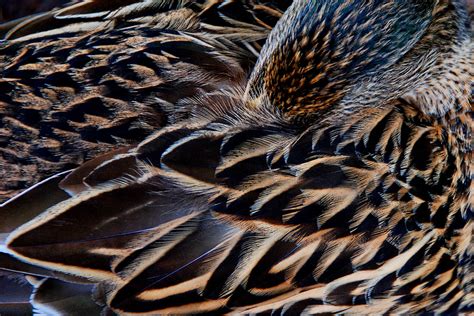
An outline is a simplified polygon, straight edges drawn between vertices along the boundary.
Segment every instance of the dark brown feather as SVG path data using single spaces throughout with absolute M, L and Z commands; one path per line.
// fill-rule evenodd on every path
M 73 168 L 105 152 L 124 146 L 137 143 L 157 128 L 187 117 L 192 109 L 180 105 L 184 99 L 191 97 L 200 91 L 211 91 L 235 84 L 243 80 L 255 61 L 256 55 L 269 31 L 291 1 L 262 2 L 258 1 L 231 1 L 224 4 L 219 1 L 158 1 L 146 3 L 138 1 L 105 2 L 89 1 L 40 15 L 17 23 L 3 26 L 8 41 L 0 43 L 0 163 L 0 175 L 4 180 L 0 185 L 0 201 L 58 172 Z
M 471 190 L 473 170 L 472 45 L 465 8 L 460 1 L 419 1 L 419 26 L 415 14 L 408 17 L 424 34 L 404 30 L 405 15 L 379 15 L 377 10 L 391 4 L 410 10 L 414 2 L 370 2 L 376 17 L 398 25 L 405 37 L 397 39 L 403 50 L 389 42 L 387 56 L 396 56 L 392 62 L 372 65 L 364 80 L 349 80 L 341 99 L 335 99 L 324 110 L 310 106 L 310 100 L 298 104 L 305 119 L 300 121 L 279 102 L 280 98 L 268 90 L 276 89 L 294 97 L 282 87 L 268 86 L 286 76 L 300 76 L 291 71 L 266 72 L 267 66 L 285 69 L 269 63 L 272 55 L 295 57 L 293 46 L 278 45 L 289 38 L 297 47 L 305 39 L 282 29 L 311 19 L 313 10 L 326 21 L 341 2 L 298 0 L 288 11 L 269 38 L 250 80 L 212 90 L 196 90 L 192 96 L 172 104 L 194 108 L 189 119 L 176 122 L 153 133 L 127 151 L 97 158 L 79 168 L 63 183 L 78 188 L 70 198 L 51 206 L 9 234 L 2 251 L 12 258 L 41 269 L 87 279 L 96 285 L 94 299 L 116 313 L 175 314 L 203 313 L 286 314 L 347 313 L 352 314 L 451 314 L 472 312 L 472 243 L 473 219 Z M 311 76 L 318 78 L 320 67 L 314 67 Z M 349 0 L 341 3 L 359 8 L 359 4 Z M 274 81 L 258 80 L 275 74 Z M 369 62 L 381 58 L 377 55 L 367 57 Z

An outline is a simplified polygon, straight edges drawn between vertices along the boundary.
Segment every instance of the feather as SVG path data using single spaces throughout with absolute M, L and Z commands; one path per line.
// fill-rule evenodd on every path
M 231 80 L 210 89 L 203 88 L 210 79 L 175 65 L 175 71 L 201 86 L 182 98 L 164 92 L 156 102 L 193 106 L 189 116 L 144 136 L 141 141 L 90 160 L 74 171 L 40 185 L 35 189 L 67 190 L 71 196 L 43 204 L 43 196 L 35 196 L 31 203 L 45 207 L 7 226 L 3 260 L 3 270 L 47 278 L 32 281 L 37 290 L 31 305 L 66 313 L 85 300 L 84 308 L 119 314 L 254 313 L 303 314 L 332 313 L 416 314 L 469 312 L 472 274 L 472 198 L 472 109 L 466 89 L 446 113 L 427 111 L 421 93 L 420 99 L 407 97 L 434 77 L 445 58 L 459 61 L 449 67 L 455 74 L 473 65 L 466 51 L 466 17 L 460 5 L 450 6 L 449 1 L 381 3 L 373 0 L 364 8 L 354 1 L 308 3 L 298 0 L 290 7 L 271 34 L 249 79 Z M 212 65 L 216 58 L 224 79 L 226 69 L 240 69 L 212 50 L 211 39 L 164 32 L 148 43 L 156 59 L 181 60 L 196 66 L 193 55 Z M 282 89 L 287 81 L 297 84 L 311 75 L 308 98 L 299 98 L 305 89 Z M 209 2 L 202 15 L 242 2 Z M 350 28 L 354 43 L 330 42 L 339 39 L 339 28 Z M 467 76 L 457 75 L 458 83 L 449 75 L 442 78 L 451 85 L 465 87 Z M 344 83 L 321 85 L 322 79 L 333 74 Z M 151 2 L 144 1 L 117 13 L 127 15 Z M 80 11 L 90 4 L 70 11 L 87 19 L 96 17 Z M 122 78 L 120 84 L 135 89 L 132 78 Z M 80 112 L 74 123 L 81 124 L 89 117 Z M 377 31 L 366 36 L 364 31 L 374 23 Z M 304 54 L 309 60 L 307 67 L 298 63 Z M 113 55 L 118 64 L 130 56 Z M 311 97 L 326 91 L 322 100 L 314 101 Z M 15 198 L 0 208 L 14 207 Z M 231 12 L 223 20 L 234 23 Z M 437 86 L 428 92 L 440 96 Z M 94 300 L 85 298 L 92 289 Z M 380 35 L 380 43 L 369 40 Z
M 0 49 L 0 88 L 3 92 L 0 98 L 2 174 L 9 178 L 0 184 L 0 202 L 57 173 L 74 168 L 89 160 L 120 147 L 135 145 L 161 126 L 188 118 L 194 110 L 185 100 L 196 95 L 197 90 L 216 91 L 242 81 L 253 65 L 269 30 L 258 23 L 266 19 L 265 25 L 273 25 L 291 1 L 281 0 L 266 3 L 245 1 L 220 6 L 221 2 L 154 0 L 150 1 L 83 1 L 27 18 L 1 25 L 0 32 L 6 38 Z M 221 18 L 237 9 L 242 13 L 240 17 L 233 16 L 234 25 Z M 273 14 L 256 18 L 257 12 L 268 6 Z M 32 136 L 42 141 L 31 142 Z M 246 20 L 245 25 L 238 24 L 240 20 Z

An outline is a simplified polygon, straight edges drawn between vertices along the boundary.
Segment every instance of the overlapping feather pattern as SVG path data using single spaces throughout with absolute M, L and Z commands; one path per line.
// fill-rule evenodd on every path
M 252 67 L 268 33 L 291 1 L 171 1 L 155 0 L 151 1 L 88 1 L 3 26 L 4 42 L 0 43 L 0 91 L 0 176 L 8 181 L 0 182 L 0 201 L 3 201 L 51 175 L 76 167 L 82 163 L 117 147 L 137 143 L 158 128 L 187 117 L 192 109 L 181 106 L 182 100 L 191 97 L 200 91 L 212 91 L 241 82 Z
M 372 36 L 380 41 L 372 46 L 370 37 L 357 37 L 363 49 L 371 47 L 375 50 L 363 61 L 356 50 L 341 57 L 342 44 L 331 42 L 331 29 L 317 19 L 302 28 L 303 36 L 273 33 L 264 49 L 250 83 L 241 82 L 212 91 L 199 91 L 180 102 L 193 110 L 189 118 L 158 130 L 135 146 L 127 146 L 91 160 L 75 170 L 57 175 L 1 206 L 0 211 L 8 219 L 0 227 L 5 240 L 0 268 L 28 275 L 36 290 L 31 302 L 38 311 L 66 313 L 80 305 L 94 312 L 125 314 L 245 313 L 306 314 L 330 313 L 377 314 L 433 313 L 444 314 L 473 311 L 473 291 L 472 128 L 472 39 L 468 36 L 465 10 L 459 1 L 415 1 L 387 2 L 402 7 L 414 4 L 422 11 L 404 18 L 402 25 L 422 23 L 423 31 L 404 29 L 397 45 L 384 45 L 383 41 L 397 36 L 399 29 L 375 28 Z M 286 54 L 292 66 L 301 60 L 299 45 L 310 38 L 329 50 L 327 64 L 357 62 L 357 70 L 340 68 L 334 78 L 351 72 L 352 79 L 335 86 L 314 73 L 313 92 L 325 91 L 332 101 L 308 114 L 308 104 L 298 99 L 298 91 L 269 85 L 280 80 L 299 82 L 311 72 L 272 63 Z M 396 20 L 392 6 L 368 0 L 368 9 L 352 21 L 350 12 L 340 9 L 358 5 L 356 0 L 311 2 L 296 1 L 278 24 L 276 31 L 297 23 L 307 12 L 317 12 L 323 22 L 338 14 L 364 28 L 374 13 Z M 278 99 L 294 101 L 291 111 L 276 103 Z M 390 58 L 380 59 L 377 53 L 388 49 Z M 90 291 L 93 298 L 87 304 L 81 303 Z M 408 82 L 398 83 L 395 73 Z M 390 80 L 381 84 L 379 78 Z

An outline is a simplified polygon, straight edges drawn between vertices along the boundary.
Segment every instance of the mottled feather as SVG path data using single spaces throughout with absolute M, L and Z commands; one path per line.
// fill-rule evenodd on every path
M 4 35 L 6 41 L 0 42 L 0 91 L 0 176 L 5 180 L 0 185 L 0 201 L 56 173 L 76 167 L 86 161 L 115 148 L 137 143 L 157 128 L 187 117 L 192 109 L 181 105 L 183 100 L 201 91 L 210 91 L 237 84 L 247 76 L 268 33 L 291 1 L 154 1 L 87 1 L 68 7 L 36 16 L 5 28 Z
M 105 313 L 130 314 L 243 313 L 308 314 L 331 313 L 366 314 L 451 314 L 473 312 L 472 181 L 473 170 L 472 43 L 465 7 L 461 1 L 368 1 L 368 11 L 353 11 L 358 16 L 345 26 L 359 30 L 360 23 L 399 25 L 387 31 L 375 29 L 380 42 L 368 42 L 355 30 L 359 42 L 348 45 L 376 47 L 362 62 L 352 50 L 341 51 L 341 58 L 309 62 L 314 72 L 300 71 L 291 64 L 299 53 L 311 53 L 309 47 L 298 50 L 309 33 L 322 48 L 340 29 L 324 27 L 326 20 L 343 24 L 336 14 L 345 14 L 344 7 L 360 8 L 355 1 L 297 1 L 289 8 L 270 35 L 249 81 L 210 91 L 199 91 L 181 102 L 195 109 L 188 120 L 177 122 L 151 134 L 139 144 L 110 155 L 96 158 L 63 177 L 57 187 L 72 194 L 58 202 L 37 197 L 48 204 L 37 216 L 15 227 L 2 228 L 7 237 L 3 251 L 13 260 L 19 260 L 38 269 L 72 276 L 95 284 L 93 298 Z M 314 81 L 309 93 L 323 96 L 321 100 L 298 99 L 300 91 L 287 89 L 278 83 L 287 77 L 296 82 L 307 76 Z M 333 63 L 340 82 L 327 94 L 318 94 L 327 88 L 319 83 L 320 67 L 326 61 Z M 82 289 L 53 280 L 60 292 L 81 297 Z M 414 4 L 418 12 L 400 16 L 388 6 L 412 11 Z M 0 208 L 0 212 L 16 207 L 13 199 Z M 354 60 L 358 69 L 343 67 Z M 274 57 L 288 56 L 276 65 Z M 306 28 L 294 28 L 304 20 Z M 46 185 L 59 182 L 53 177 Z M 315 36 L 323 29 L 325 37 Z M 19 266 L 16 272 L 29 271 Z M 63 282 L 81 283 L 75 279 Z M 322 18 L 313 20 L 313 13 Z

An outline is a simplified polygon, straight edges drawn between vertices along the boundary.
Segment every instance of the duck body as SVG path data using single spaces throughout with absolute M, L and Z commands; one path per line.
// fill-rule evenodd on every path
M 264 47 L 249 79 L 211 91 L 200 91 L 182 101 L 181 106 L 194 109 L 189 117 L 154 132 L 137 145 L 94 158 L 72 171 L 63 172 L 5 203 L 0 210 L 5 220 L 0 229 L 4 242 L 0 267 L 14 275 L 27 275 L 35 290 L 30 302 L 39 311 L 51 310 L 65 314 L 79 305 L 95 312 L 123 314 L 259 313 L 292 314 L 346 313 L 351 314 L 453 314 L 473 311 L 472 265 L 473 259 L 472 162 L 472 42 L 462 1 L 404 1 L 392 5 L 368 0 L 365 14 L 353 9 L 361 5 L 356 1 L 296 1 L 281 18 Z M 339 32 L 329 21 L 345 28 L 347 36 L 361 43 L 329 41 Z M 373 23 L 378 45 L 359 34 L 361 29 Z M 364 61 L 359 55 L 368 46 L 374 50 Z M 417 8 L 411 15 L 398 16 L 399 9 L 410 10 Z M 321 68 L 328 72 L 325 81 L 319 76 Z M 318 61 L 318 46 L 326 57 Z M 301 67 L 303 55 L 308 59 L 305 66 Z

